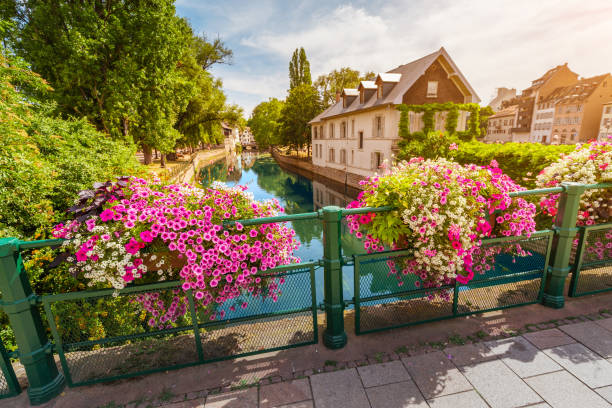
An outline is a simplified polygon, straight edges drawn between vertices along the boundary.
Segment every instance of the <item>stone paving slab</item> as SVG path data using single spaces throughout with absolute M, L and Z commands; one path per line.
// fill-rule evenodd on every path
M 404 382 L 394 383 L 365 389 L 372 408 L 428 408 L 427 404 L 413 381 L 409 380 Z
M 261 386 L 259 392 L 259 400 L 260 408 L 271 408 L 312 399 L 309 381 L 307 378 L 283 382 Z
M 594 390 L 605 399 L 611 404 L 612 404 L 612 386 L 606 386 L 608 387 L 604 387 L 596 389 Z
M 513 371 L 520 377 L 524 378 L 560 370 L 563 369 L 556 363 L 528 341 L 521 337 L 512 337 L 514 338 L 503 339 L 487 342 L 485 344 L 491 354 L 498 357 Z
M 314 408 L 313 401 L 311 400 L 309 401 L 305 401 L 287 405 L 284 405 L 277 408 Z
M 258 408 L 258 392 L 257 388 L 248 388 L 246 389 L 208 396 L 205 403 L 204 408 Z
M 368 400 L 359 375 L 355 369 L 348 369 L 339 371 L 319 374 L 310 377 L 315 407 L 320 408 L 371 408 Z
M 579 407 L 598 408 L 608 408 L 611 406 L 603 398 L 566 371 L 561 371 L 524 379 L 533 389 L 549 403 L 556 408 L 575 408 Z
M 469 344 L 445 348 L 444 353 L 457 367 L 474 364 L 481 362 L 493 360 L 497 358 L 496 356 L 490 354 L 488 350 L 483 343 L 477 343 L 473 344 Z
M 560 329 L 586 346 L 600 355 L 605 358 L 612 358 L 612 332 L 607 330 L 599 324 L 595 322 L 589 321 L 589 322 L 560 326 Z
M 488 408 L 488 406 L 484 400 L 474 390 L 470 391 L 444 396 L 433 399 L 427 401 L 430 408 Z
M 612 332 L 612 318 L 607 318 L 609 319 L 596 320 L 595 323 Z
M 403 364 L 399 360 L 390 362 L 359 367 L 357 369 L 365 388 L 410 380 L 410 377 Z
M 431 399 L 436 397 L 459 392 L 471 390 L 473 388 L 461 373 L 442 352 L 434 352 L 413 357 L 401 358 L 410 375 L 426 399 Z
M 575 343 L 544 350 L 545 353 L 572 374 L 591 388 L 597 388 L 612 385 L 612 364 L 599 356 L 581 344 Z
M 173 403 L 168 405 L 164 405 L 164 408 L 204 408 L 205 404 L 204 400 L 192 400 L 190 401 L 185 401 Z
M 555 329 L 549 329 L 536 332 L 527 333 L 523 334 L 523 337 L 540 349 L 546 349 L 563 345 L 574 343 L 577 341 L 558 329 L 554 328 Z
M 511 370 L 501 361 L 496 360 L 463 367 L 460 369 L 466 377 L 478 392 L 492 408 L 513 408 L 543 402 L 541 398 L 530 388 Z

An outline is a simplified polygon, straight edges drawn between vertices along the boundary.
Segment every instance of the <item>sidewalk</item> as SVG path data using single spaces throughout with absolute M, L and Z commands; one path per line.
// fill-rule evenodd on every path
M 539 305 L 531 305 L 359 336 L 354 335 L 351 312 L 346 314 L 346 329 L 349 339 L 347 346 L 336 351 L 319 344 L 202 365 L 109 383 L 83 387 L 67 388 L 61 396 L 41 407 L 112 407 L 217 408 L 294 407 L 338 408 L 419 407 L 443 408 L 480 407 L 502 408 L 521 407 L 611 407 L 612 401 L 612 293 L 568 299 L 564 309 L 552 309 Z M 0 401 L 0 407 L 29 407 L 25 390 L 19 397 Z M 320 319 L 320 334 L 323 329 Z

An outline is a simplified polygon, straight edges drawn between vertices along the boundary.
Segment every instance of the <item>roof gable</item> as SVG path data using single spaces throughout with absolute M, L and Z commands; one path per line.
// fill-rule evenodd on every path
M 436 60 L 440 61 L 446 71 L 449 72 L 449 76 L 462 91 L 467 93 L 472 96 L 472 102 L 481 102 L 475 91 L 467 81 L 452 59 L 445 49 L 442 47 L 437 51 L 411 62 L 397 67 L 385 73 L 378 74 L 376 78 L 376 83 L 372 81 L 361 81 L 358 90 L 367 89 L 375 89 L 378 82 L 387 83 L 396 83 L 389 93 L 382 98 L 378 98 L 375 93 L 362 103 L 357 97 L 347 107 L 343 107 L 343 101 L 337 102 L 311 120 L 309 123 L 315 123 L 327 118 L 373 108 L 380 106 L 401 104 L 403 96 Z

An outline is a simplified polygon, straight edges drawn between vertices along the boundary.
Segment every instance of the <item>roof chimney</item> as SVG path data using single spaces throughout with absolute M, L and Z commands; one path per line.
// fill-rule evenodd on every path
M 336 91 L 335 101 L 338 102 L 340 101 L 341 97 L 341 93 L 340 91 Z

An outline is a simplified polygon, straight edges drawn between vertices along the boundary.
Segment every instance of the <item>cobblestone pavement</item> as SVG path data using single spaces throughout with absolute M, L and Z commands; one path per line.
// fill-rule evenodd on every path
M 583 322 L 487 342 L 454 346 L 424 354 L 400 358 L 396 360 L 313 374 L 302 378 L 210 395 L 201 398 L 162 405 L 166 408 L 258 408 L 280 407 L 287 408 L 394 408 L 398 407 L 423 408 L 509 408 L 520 407 L 587 408 L 612 407 L 612 318 Z

